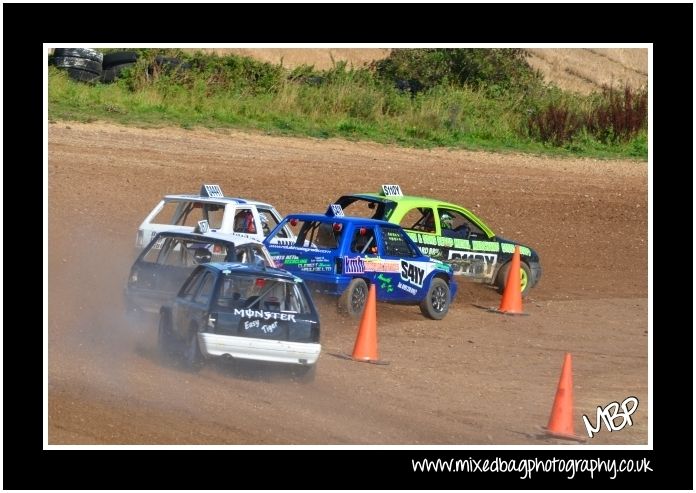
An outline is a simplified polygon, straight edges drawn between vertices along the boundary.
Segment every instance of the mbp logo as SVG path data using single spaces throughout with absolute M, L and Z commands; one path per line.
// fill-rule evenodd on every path
M 601 406 L 597 406 L 596 419 L 596 427 L 592 426 L 587 416 L 583 415 L 582 418 L 586 428 L 589 437 L 592 438 L 594 434 L 599 432 L 603 421 L 608 431 L 620 431 L 627 425 L 632 426 L 631 416 L 638 408 L 639 402 L 637 397 L 629 396 L 620 404 L 617 402 L 613 402 L 605 406 L 604 410 Z M 620 426 L 615 423 L 616 418 L 621 418 Z M 619 408 L 622 410 L 620 413 Z

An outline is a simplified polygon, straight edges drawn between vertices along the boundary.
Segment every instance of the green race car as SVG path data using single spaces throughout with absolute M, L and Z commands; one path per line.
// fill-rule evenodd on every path
M 469 210 L 457 205 L 430 198 L 403 195 L 398 185 L 382 185 L 382 192 L 345 195 L 334 201 L 344 209 L 346 215 L 367 217 L 388 221 L 402 226 L 424 254 L 451 264 L 455 274 L 470 280 L 495 285 L 501 292 L 504 287 L 515 246 L 519 244 L 521 257 L 520 272 L 522 295 L 526 296 L 531 288 L 538 283 L 542 272 L 538 254 L 530 247 L 499 237 L 479 218 Z

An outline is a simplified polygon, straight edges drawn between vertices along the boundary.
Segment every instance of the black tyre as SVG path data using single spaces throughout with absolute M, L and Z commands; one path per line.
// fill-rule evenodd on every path
M 368 287 L 366 282 L 360 278 L 354 278 L 339 299 L 338 304 L 339 311 L 343 312 L 353 318 L 357 318 L 361 316 L 367 300 L 368 292 Z
M 111 83 L 118 79 L 121 75 L 122 71 L 134 65 L 133 63 L 122 63 L 124 64 L 115 65 L 109 68 L 104 70 L 101 77 L 101 81 L 105 83 Z
M 174 355 L 175 349 L 175 342 L 172 334 L 171 319 L 168 312 L 161 313 L 158 329 L 158 336 L 157 341 L 160 358 L 164 360 L 169 360 Z
M 65 69 L 72 80 L 83 82 L 92 83 L 98 82 L 101 76 L 92 72 L 80 69 L 74 68 Z
M 522 293 L 522 297 L 526 297 L 529 293 L 531 288 L 531 270 L 525 262 L 520 262 L 520 278 Z M 500 294 L 502 294 L 505 288 L 507 277 L 511 262 L 507 262 L 499 271 L 496 281 L 496 286 Z
M 111 68 L 112 67 L 118 65 L 135 63 L 138 59 L 138 55 L 136 52 L 128 51 L 124 51 L 120 52 L 115 52 L 106 54 L 103 58 L 102 65 L 103 69 Z
M 316 364 L 311 365 L 307 365 L 297 366 L 293 368 L 293 372 L 297 380 L 303 383 L 310 383 L 315 381 L 316 373 Z
M 99 51 L 87 48 L 56 48 L 54 51 L 54 57 L 74 57 L 93 61 L 101 64 L 105 56 Z
M 183 349 L 182 360 L 185 367 L 192 371 L 197 371 L 201 369 L 203 365 L 204 359 L 201 353 L 198 340 L 198 332 L 194 330 L 188 337 Z
M 429 318 L 437 320 L 443 319 L 448 312 L 450 304 L 450 291 L 447 282 L 441 278 L 436 277 L 432 279 L 425 299 L 420 304 L 420 308 L 423 315 Z
M 72 57 L 55 57 L 54 59 L 55 65 L 59 68 L 74 68 L 92 72 L 97 75 L 102 74 L 102 67 L 100 62 L 98 62 L 82 58 Z

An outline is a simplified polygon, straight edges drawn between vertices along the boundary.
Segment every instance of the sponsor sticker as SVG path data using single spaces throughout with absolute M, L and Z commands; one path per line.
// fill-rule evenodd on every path
M 383 260 L 378 258 L 363 258 L 365 272 L 399 272 L 400 266 L 398 261 Z
M 416 294 L 418 290 L 415 288 L 403 283 L 399 282 L 397 285 L 398 288 L 412 295 L 416 295 Z
M 348 274 L 361 274 L 365 272 L 365 265 L 363 259 L 358 257 L 352 258 L 348 257 L 344 257 L 343 273 Z
M 234 315 L 239 316 L 243 318 L 250 318 L 258 319 L 266 321 L 271 319 L 276 320 L 289 321 L 294 323 L 296 322 L 294 314 L 285 313 L 269 312 L 263 310 L 241 309 L 234 309 Z

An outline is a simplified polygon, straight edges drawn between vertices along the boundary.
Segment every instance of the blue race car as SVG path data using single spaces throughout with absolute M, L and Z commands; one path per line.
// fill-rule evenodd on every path
M 313 291 L 339 297 L 339 309 L 354 317 L 361 316 L 367 297 L 369 285 L 374 283 L 378 300 L 403 304 L 418 304 L 423 314 L 427 317 L 438 320 L 444 318 L 457 289 L 451 265 L 424 256 L 410 237 L 397 225 L 383 221 L 345 216 L 340 206 L 332 204 L 326 214 L 293 214 L 286 216 L 264 241 L 279 268 L 286 269 L 304 280 Z M 293 241 L 274 239 L 276 234 L 283 231 L 287 224 L 296 236 Z

